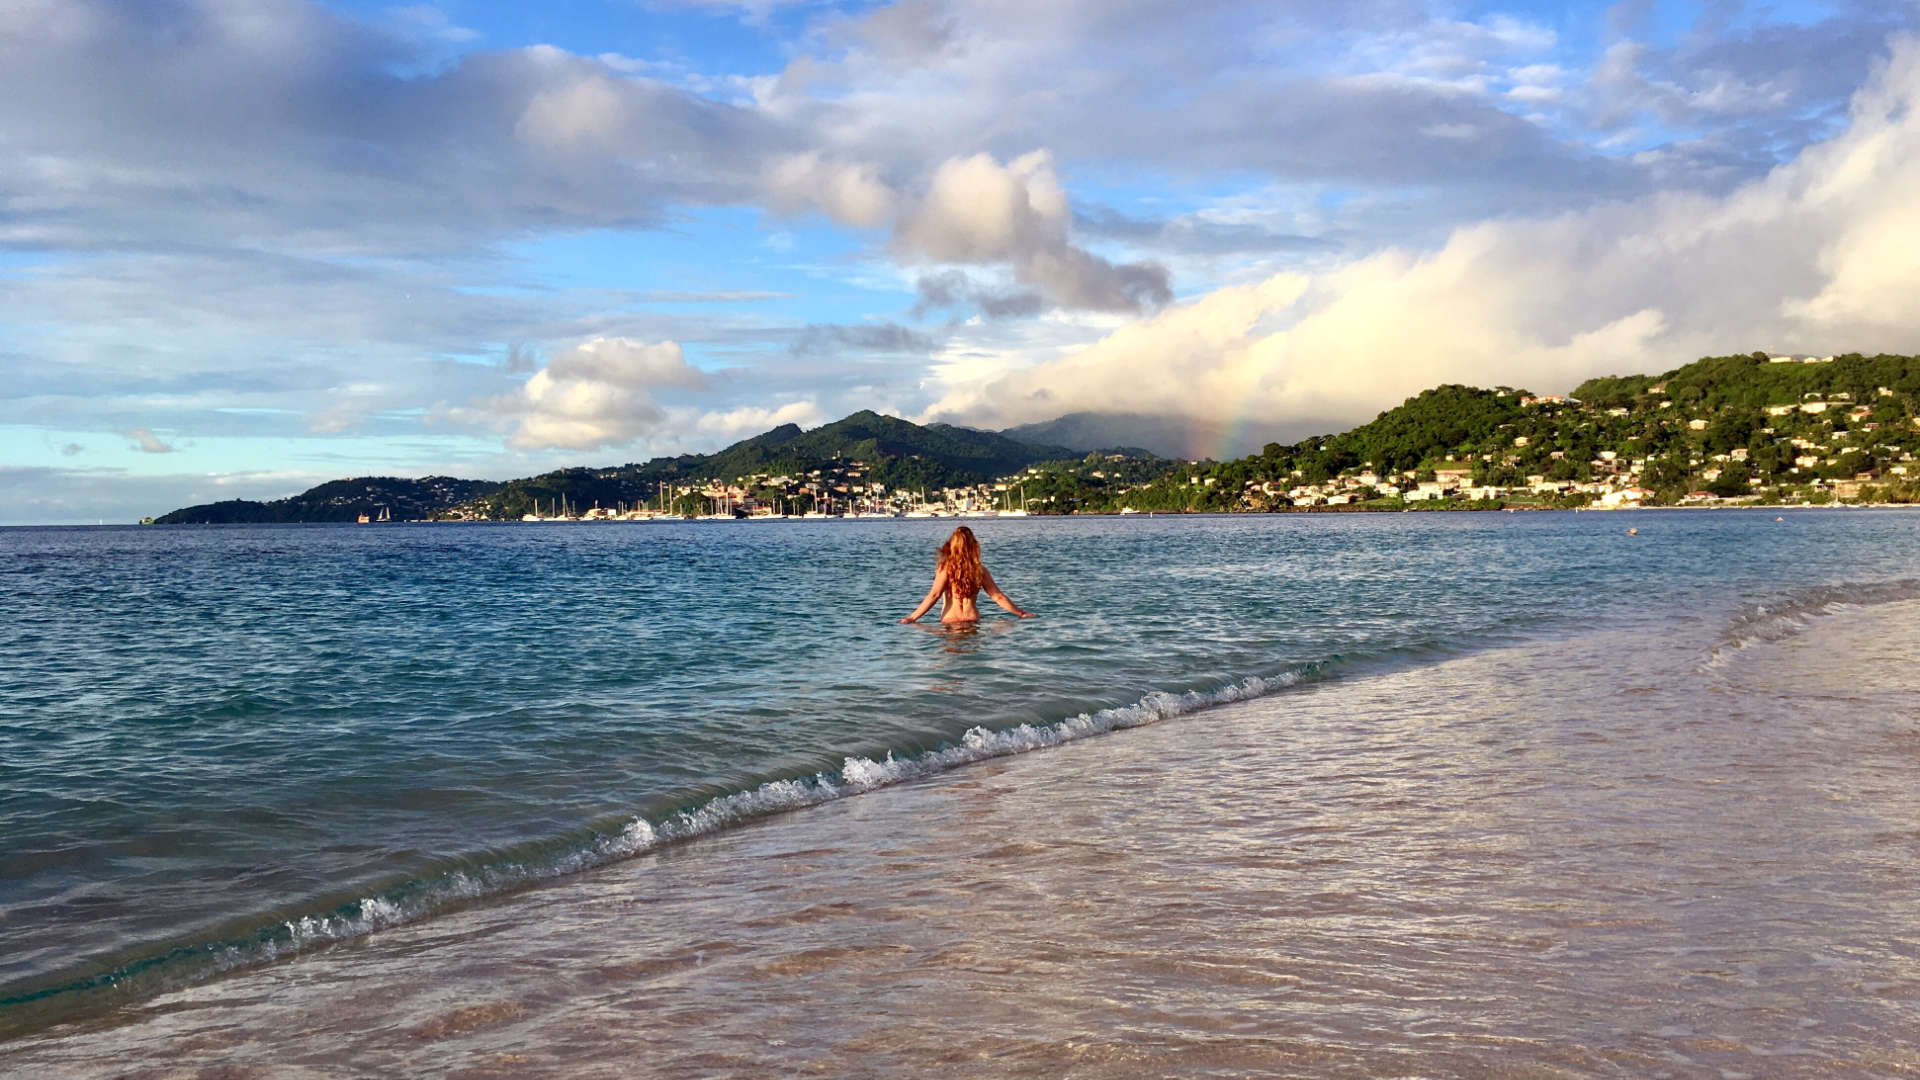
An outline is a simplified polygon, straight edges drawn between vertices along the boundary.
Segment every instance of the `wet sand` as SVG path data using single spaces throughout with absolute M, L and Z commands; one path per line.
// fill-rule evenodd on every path
M 140 1003 L 108 1018 L 0 1045 L 0 1073 L 24 1076 L 1246 1076 L 1920 1076 L 1920 714 L 1910 642 L 1920 639 L 1920 604 L 1909 601 L 1841 611 L 1758 639 L 1675 629 L 1667 637 L 1614 633 L 1495 650 L 1412 669 L 1335 680 L 791 813 L 369 938 Z

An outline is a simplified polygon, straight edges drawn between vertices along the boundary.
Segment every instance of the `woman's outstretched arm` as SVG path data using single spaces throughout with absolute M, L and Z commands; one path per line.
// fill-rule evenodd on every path
M 911 614 L 901 619 L 900 623 L 911 623 L 916 621 L 930 610 L 943 591 L 947 580 L 947 574 L 945 569 L 940 569 L 936 574 L 932 584 L 927 594 Z
M 1025 610 L 1021 608 L 997 586 L 990 573 L 985 571 L 982 586 L 989 597 L 1005 610 L 1022 618 L 1028 618 L 1035 617 L 1034 613 Z

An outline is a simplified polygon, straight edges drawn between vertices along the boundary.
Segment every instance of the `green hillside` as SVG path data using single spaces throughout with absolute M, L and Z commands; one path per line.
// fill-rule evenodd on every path
M 1920 396 L 1920 368 L 1911 356 L 1844 354 L 1825 362 L 1770 362 L 1768 354 L 1758 353 L 1708 357 L 1662 374 L 1608 377 L 1589 380 L 1576 388 L 1571 396 L 1586 404 L 1603 408 L 1645 403 L 1653 386 L 1663 387 L 1664 396 L 1679 406 L 1700 412 L 1732 407 L 1756 408 L 1798 402 L 1813 394 L 1824 398 L 1844 394 L 1859 402 L 1878 396 L 1879 388 L 1889 388 L 1908 397 Z
M 889 488 L 930 489 L 981 483 L 1041 461 L 1075 454 L 1066 448 L 1034 445 L 993 433 L 939 424 L 923 426 L 866 410 L 808 432 L 787 424 L 707 455 L 689 454 L 612 467 L 573 467 L 502 483 L 434 478 L 416 481 L 372 477 L 333 481 L 296 496 L 264 503 L 238 500 L 176 510 L 156 520 L 159 524 L 354 521 L 361 512 L 376 516 L 384 506 L 396 520 L 450 516 L 485 519 L 516 519 L 530 512 L 552 513 L 557 505 L 575 510 L 659 503 L 663 489 L 675 491 L 712 480 L 731 482 L 744 478 L 843 469 L 858 461 L 865 482 L 877 482 Z
M 223 524 L 301 522 L 353 522 L 362 514 L 377 518 L 384 509 L 392 520 L 419 520 L 428 518 L 499 488 L 499 483 L 443 477 L 408 479 L 385 477 L 362 477 L 331 481 L 294 496 L 268 502 L 230 500 L 178 509 L 155 519 L 155 524 Z
M 1536 397 L 1520 389 L 1443 386 L 1422 393 L 1361 427 L 1288 445 L 1270 444 L 1257 456 L 1195 466 L 1150 483 L 1100 491 L 1091 485 L 1068 493 L 1084 509 L 1268 510 L 1320 505 L 1389 509 L 1467 505 L 1666 505 L 1734 500 L 1763 502 L 1906 501 L 1920 500 L 1920 356 L 1852 354 L 1778 362 L 1757 353 L 1704 358 L 1659 375 L 1614 376 L 1589 380 L 1567 397 Z
M 716 480 L 730 488 L 729 501 L 755 500 L 792 511 L 873 498 L 876 489 L 951 497 L 980 508 L 1021 497 L 1038 513 L 1133 510 L 1254 511 L 1326 506 L 1388 509 L 1484 506 L 1660 505 L 1682 502 L 1920 500 L 1920 356 L 1854 354 L 1781 363 L 1757 353 L 1705 358 L 1661 374 L 1590 379 L 1568 397 L 1537 397 L 1519 389 L 1447 385 L 1428 390 L 1348 431 L 1265 447 L 1261 453 L 1225 462 L 1185 462 L 1136 453 L 1089 453 L 941 424 L 922 426 L 867 410 L 808 432 L 788 424 L 708 455 L 684 455 L 607 468 L 570 468 L 507 482 L 370 478 L 336 481 L 269 504 L 238 501 L 175 510 L 160 522 L 348 521 L 387 507 L 394 518 L 517 519 L 527 513 L 665 504 L 686 513 L 711 508 L 703 489 Z
M 1033 445 L 992 433 L 940 424 L 925 426 L 870 411 L 862 411 L 808 432 L 788 423 L 709 455 L 684 455 L 601 469 L 573 468 L 512 481 L 466 507 L 463 513 L 489 519 L 512 519 L 561 502 L 572 508 L 660 505 L 685 486 L 712 480 L 727 482 L 782 475 L 796 477 L 860 463 L 864 479 L 894 489 L 934 489 L 985 482 L 1040 461 L 1074 455 L 1065 448 Z M 683 510 L 697 508 L 698 500 L 680 505 Z

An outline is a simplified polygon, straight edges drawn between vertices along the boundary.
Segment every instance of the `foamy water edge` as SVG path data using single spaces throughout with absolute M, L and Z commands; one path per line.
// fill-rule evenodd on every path
M 720 796 L 652 821 L 641 815 L 587 845 L 540 862 L 506 863 L 415 881 L 344 904 L 331 913 L 304 915 L 262 928 L 245 940 L 182 946 L 82 981 L 0 1000 L 0 1008 L 43 1002 L 74 993 L 121 991 L 127 999 L 147 997 L 383 930 L 423 920 L 456 905 L 596 868 L 777 814 L 800 809 L 947 772 L 978 762 L 1025 753 L 1177 717 L 1216 706 L 1263 697 L 1309 681 L 1321 664 L 1266 677 L 1252 676 L 1215 691 L 1151 692 L 1134 704 L 1084 712 L 1060 721 L 993 730 L 978 726 L 968 729 L 954 745 L 907 757 L 846 757 L 838 772 L 765 782 L 751 789 Z

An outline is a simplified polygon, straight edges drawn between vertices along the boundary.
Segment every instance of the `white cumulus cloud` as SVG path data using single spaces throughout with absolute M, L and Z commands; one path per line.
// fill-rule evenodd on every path
M 828 420 L 816 401 L 800 400 L 773 407 L 746 406 L 714 411 L 676 410 L 674 428 L 690 442 L 702 445 L 722 446 L 757 435 L 784 424 L 795 424 L 803 428 L 817 427 Z
M 1035 150 L 1003 165 L 986 153 L 950 159 L 937 168 L 919 205 L 901 220 L 895 234 L 896 247 L 909 255 L 949 264 L 1010 264 L 1016 279 L 1041 291 L 1049 299 L 1066 307 L 1130 312 L 1159 306 L 1172 299 L 1166 270 L 1151 263 L 1116 265 L 1071 243 L 1069 236 L 1070 210 L 1067 194 L 1054 173 L 1050 154 Z
M 625 338 L 599 338 L 554 355 L 547 366 L 533 373 L 515 393 L 499 396 L 481 404 L 479 412 L 512 425 L 507 444 L 516 449 L 594 449 L 628 444 L 659 428 L 668 415 L 654 399 L 654 391 L 664 388 L 699 389 L 706 385 L 704 375 L 687 361 L 679 344 L 671 341 L 649 344 Z
M 1003 163 L 987 152 L 947 159 L 934 169 L 921 192 L 908 194 L 891 187 L 872 164 L 827 159 L 815 151 L 776 159 L 763 179 L 770 206 L 786 214 L 814 208 L 843 224 L 866 228 L 892 224 L 894 251 L 907 261 L 952 266 L 1008 267 L 1014 279 L 1050 304 L 1073 309 L 1135 312 L 1162 306 L 1172 298 L 1166 269 L 1153 263 L 1116 264 L 1072 242 L 1070 200 L 1054 171 L 1050 153 L 1038 149 Z M 981 290 L 969 288 L 946 290 L 955 303 Z
M 786 214 L 816 207 L 840 223 L 863 228 L 887 225 L 895 212 L 896 195 L 879 177 L 876 169 L 870 164 L 829 161 L 816 152 L 784 156 L 771 164 L 765 181 L 771 207 Z

